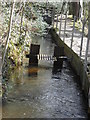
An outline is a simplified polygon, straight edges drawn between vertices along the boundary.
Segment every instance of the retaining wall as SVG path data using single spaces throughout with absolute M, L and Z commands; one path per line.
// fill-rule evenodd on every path
M 63 42 L 57 34 L 55 30 L 56 29 L 51 28 L 53 29 L 50 29 L 50 33 L 52 37 L 52 38 L 56 43 L 57 45 L 61 47 L 62 45 L 64 48 L 64 53 L 68 58 L 72 58 L 71 59 L 70 63 L 72 67 L 75 71 L 78 76 L 79 76 L 81 85 L 85 95 L 89 104 L 89 113 L 90 111 L 90 102 L 89 98 L 90 100 L 89 95 L 90 97 L 89 92 L 90 94 L 89 86 L 90 82 L 89 84 L 90 76 L 90 75 L 86 74 L 88 73 L 86 71 L 85 73 L 84 66 L 83 62 L 77 54 Z

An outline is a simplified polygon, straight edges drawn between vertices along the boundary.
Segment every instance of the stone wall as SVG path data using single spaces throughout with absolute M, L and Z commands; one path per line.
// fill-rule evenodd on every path
M 87 98 L 88 98 L 89 88 L 89 79 L 87 74 L 84 69 L 84 65 L 83 62 L 77 54 L 63 42 L 58 35 L 57 35 L 55 30 L 54 29 L 50 29 L 50 33 L 52 37 L 52 38 L 57 44 L 58 45 L 61 47 L 62 45 L 64 48 L 64 53 L 68 58 L 72 58 L 71 59 L 70 63 L 72 67 L 78 76 L 79 76 L 81 85 L 82 86 L 82 90 L 83 90 L 86 97 Z

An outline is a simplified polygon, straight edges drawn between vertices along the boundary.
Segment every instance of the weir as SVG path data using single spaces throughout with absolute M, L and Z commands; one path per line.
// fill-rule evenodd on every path
M 51 55 L 39 54 L 40 49 L 40 45 L 31 44 L 30 49 L 30 54 L 25 56 L 28 58 L 29 58 L 29 66 L 38 66 L 38 60 L 45 60 L 50 61 L 54 61 L 54 67 L 56 68 L 57 67 L 61 67 L 63 63 L 63 60 L 67 60 L 67 58 L 68 57 L 64 56 L 64 48 L 62 47 L 55 46 L 54 51 L 54 55 Z

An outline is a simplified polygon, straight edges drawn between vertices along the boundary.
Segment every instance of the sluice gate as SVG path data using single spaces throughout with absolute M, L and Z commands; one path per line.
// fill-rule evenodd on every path
M 38 61 L 41 60 L 49 61 L 54 62 L 53 65 L 54 68 L 61 68 L 64 60 L 68 60 L 69 59 L 65 56 L 64 55 L 64 47 L 61 47 L 55 46 L 54 50 L 54 54 L 52 55 L 43 54 L 39 54 L 40 49 L 40 45 L 31 44 L 30 50 L 30 54 L 27 54 L 26 57 L 29 58 L 29 66 L 38 66 Z

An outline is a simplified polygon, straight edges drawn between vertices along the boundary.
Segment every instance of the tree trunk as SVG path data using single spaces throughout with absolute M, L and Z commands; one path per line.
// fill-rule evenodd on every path
M 11 32 L 12 22 L 13 14 L 14 12 L 15 0 L 12 2 L 10 15 L 9 27 L 7 39 L 5 50 L 3 58 L 3 61 L 2 66 L 3 66 L 5 58 L 7 51 L 9 40 L 11 36 Z
M 83 0 L 80 0 L 80 18 L 84 17 L 83 16 Z
M 22 33 L 22 28 L 23 18 L 24 12 L 25 4 L 25 0 L 24 1 L 24 3 L 21 4 L 23 4 L 22 7 L 21 19 L 20 26 L 20 37 Z
M 20 41 L 19 41 L 21 45 L 22 45 L 22 41 L 23 42 L 21 38 L 22 36 L 22 30 L 23 24 L 22 26 L 24 13 L 25 6 L 25 2 L 27 0 L 24 0 L 24 2 L 22 4 L 22 10 L 21 17 L 20 30 Z M 22 52 L 21 65 L 23 62 L 23 49 L 24 51 L 23 45 L 22 48 Z M 25 37 L 26 37 L 26 30 L 25 32 Z M 24 39 L 25 39 L 25 38 L 24 38 Z
M 73 2 L 73 19 L 75 15 L 77 18 L 79 18 L 79 5 L 80 7 L 79 2 Z

